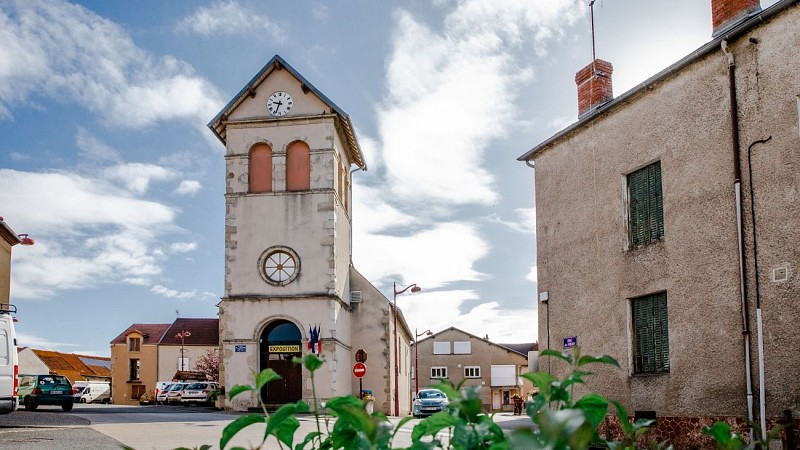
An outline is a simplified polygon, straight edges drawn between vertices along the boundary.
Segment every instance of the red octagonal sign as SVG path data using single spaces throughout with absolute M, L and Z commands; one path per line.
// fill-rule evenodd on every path
M 354 365 L 353 369 L 353 373 L 355 377 L 360 378 L 364 376 L 366 372 L 366 365 L 362 363 L 359 362 Z

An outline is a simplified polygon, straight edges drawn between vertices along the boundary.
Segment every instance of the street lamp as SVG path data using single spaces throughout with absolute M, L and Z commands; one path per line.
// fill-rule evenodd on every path
M 175 339 L 180 339 L 181 343 L 181 358 L 180 371 L 184 373 L 184 342 L 185 338 L 187 338 L 191 336 L 191 332 L 184 330 L 181 331 L 181 332 L 175 335 Z
M 415 379 L 415 396 L 418 395 L 419 389 L 419 384 L 418 361 L 418 337 L 425 335 L 429 336 L 434 335 L 430 329 L 425 331 L 421 333 L 417 333 L 417 329 L 415 327 L 415 365 L 414 369 Z
M 394 359 L 395 373 L 394 389 L 395 399 L 395 416 L 399 416 L 399 358 L 398 354 L 399 350 L 397 330 L 397 308 L 396 304 L 397 300 L 397 296 L 404 293 L 410 289 L 412 293 L 420 292 L 422 289 L 414 283 L 398 291 L 395 282 L 393 282 L 393 294 L 394 330 L 394 339 L 395 355 Z

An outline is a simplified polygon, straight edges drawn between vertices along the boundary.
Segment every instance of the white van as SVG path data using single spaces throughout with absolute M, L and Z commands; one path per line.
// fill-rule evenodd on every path
M 0 305 L 0 414 L 7 414 L 16 410 L 17 400 L 18 379 L 17 377 L 19 368 L 18 364 L 17 341 L 14 326 L 14 319 L 11 315 L 17 312 L 15 305 L 6 305 Z
M 111 389 L 110 383 L 99 381 L 77 381 L 73 384 L 74 400 L 77 403 L 91 403 L 95 402 L 106 403 L 110 403 L 111 399 L 110 393 Z

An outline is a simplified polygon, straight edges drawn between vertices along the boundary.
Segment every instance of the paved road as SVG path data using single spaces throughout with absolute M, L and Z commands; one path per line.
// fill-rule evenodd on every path
M 0 449 L 48 450 L 119 449 L 122 443 L 138 450 L 156 449 L 193 448 L 207 443 L 217 450 L 222 430 L 240 414 L 200 407 L 156 406 L 76 405 L 70 413 L 62 412 L 59 407 L 40 406 L 36 411 L 19 410 L 9 415 L 0 415 Z M 239 433 L 229 446 L 253 448 L 260 444 L 265 426 L 253 425 Z M 531 422 L 527 417 L 517 417 L 504 413 L 495 416 L 496 423 L 506 430 L 529 426 Z M 407 423 L 397 434 L 394 443 L 398 447 L 410 445 L 410 433 L 418 418 Z M 300 438 L 317 429 L 313 416 L 299 417 L 301 425 L 296 434 Z M 263 449 L 279 448 L 273 438 Z M 399 419 L 391 418 L 395 424 Z

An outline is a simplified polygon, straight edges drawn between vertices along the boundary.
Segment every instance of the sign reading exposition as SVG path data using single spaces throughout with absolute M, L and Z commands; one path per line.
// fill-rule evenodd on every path
M 300 345 L 270 345 L 268 348 L 269 353 L 300 353 Z

